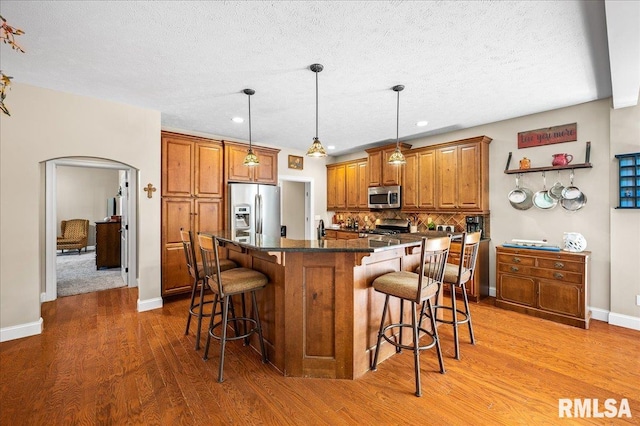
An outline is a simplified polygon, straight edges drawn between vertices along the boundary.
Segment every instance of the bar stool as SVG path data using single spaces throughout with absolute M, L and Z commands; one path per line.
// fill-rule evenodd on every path
M 202 318 L 211 316 L 211 314 L 203 312 L 204 305 L 213 303 L 213 300 L 205 301 L 205 288 L 202 264 L 197 262 L 196 253 L 193 241 L 193 235 L 191 231 L 186 231 L 181 228 L 180 233 L 186 260 L 187 268 L 193 280 L 189 310 L 185 332 L 185 336 L 189 334 L 190 325 L 192 317 L 196 317 L 198 322 L 197 324 L 195 350 L 200 348 L 200 339 Z M 226 270 L 237 267 L 236 263 L 227 259 L 221 259 L 221 270 Z M 200 287 L 200 294 L 199 301 L 196 303 L 196 292 L 198 287 Z
M 415 396 L 421 396 L 420 370 L 419 357 L 420 351 L 436 347 L 440 369 L 440 373 L 444 374 L 445 370 L 433 308 L 432 300 L 439 292 L 442 282 L 450 245 L 450 237 L 445 237 L 429 239 L 423 237 L 421 243 L 419 272 L 399 271 L 385 274 L 373 280 L 373 286 L 375 290 L 386 295 L 373 363 L 371 369 L 376 371 L 380 346 L 382 339 L 395 346 L 398 353 L 403 349 L 412 350 L 414 354 L 414 362 L 416 389 Z M 391 296 L 401 299 L 399 322 L 390 324 L 385 326 L 385 319 L 387 315 L 389 300 Z M 431 314 L 431 331 L 422 328 L 417 315 L 417 304 L 423 304 L 422 311 L 426 306 Z M 410 302 L 411 308 L 411 323 L 403 323 L 403 309 L 404 301 Z M 412 332 L 412 345 L 402 344 L 402 328 L 410 328 Z M 430 343 L 421 346 L 419 339 L 420 331 L 431 337 Z M 396 328 L 399 332 L 399 339 L 392 333 Z M 392 330 L 391 337 L 386 334 L 387 330 Z
M 267 363 L 267 357 L 264 345 L 262 330 L 255 292 L 265 287 L 268 282 L 267 276 L 255 270 L 241 267 L 222 271 L 218 250 L 219 244 L 218 238 L 199 234 L 199 239 L 205 275 L 205 281 L 214 294 L 214 313 L 218 302 L 221 306 L 221 321 L 215 322 L 215 314 L 211 317 L 203 359 L 207 360 L 211 337 L 220 341 L 220 358 L 218 382 L 223 382 L 223 376 L 224 358 L 226 342 L 243 339 L 247 342 L 251 334 L 258 333 L 262 363 Z M 242 295 L 251 292 L 253 314 L 253 318 L 247 317 L 243 311 L 243 317 L 238 317 L 233 314 L 229 318 L 229 308 L 233 309 L 231 295 Z M 235 335 L 231 337 L 227 335 L 229 321 L 234 324 Z M 242 324 L 242 333 L 238 332 L 237 324 Z M 220 335 L 214 332 L 220 326 Z
M 470 343 L 475 345 L 475 340 L 466 289 L 466 284 L 473 279 L 475 271 L 477 255 L 481 236 L 481 232 L 476 232 L 472 233 L 463 233 L 462 238 L 458 264 L 447 263 L 445 270 L 444 280 L 444 284 L 450 286 L 451 300 L 451 306 L 436 305 L 434 308 L 437 322 L 453 325 L 455 356 L 456 361 L 460 359 L 459 337 L 458 326 L 462 324 L 468 324 Z M 457 308 L 456 297 L 456 288 L 459 288 L 463 298 L 464 310 Z M 438 311 L 442 309 L 451 313 L 451 319 L 441 319 L 437 318 Z M 422 311 L 421 317 L 429 317 L 430 313 Z

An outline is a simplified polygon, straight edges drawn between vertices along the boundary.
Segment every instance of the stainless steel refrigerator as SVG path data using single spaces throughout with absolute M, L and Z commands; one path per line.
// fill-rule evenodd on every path
M 245 183 L 230 183 L 228 187 L 229 229 L 236 238 L 247 237 L 256 233 L 271 237 L 280 237 L 281 227 L 280 192 L 281 188 L 277 186 Z

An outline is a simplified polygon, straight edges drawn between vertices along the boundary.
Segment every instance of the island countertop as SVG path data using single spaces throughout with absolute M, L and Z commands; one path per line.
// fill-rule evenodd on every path
M 432 237 L 448 236 L 447 232 L 429 234 L 409 233 L 389 235 L 370 235 L 361 238 L 333 240 L 329 239 L 298 240 L 281 237 L 270 237 L 259 234 L 248 234 L 244 236 L 234 236 L 228 231 L 219 231 L 207 232 L 202 232 L 202 234 L 216 237 L 223 241 L 248 249 L 269 252 L 348 252 L 375 253 L 391 249 L 410 247 L 419 245 L 423 236 Z M 453 233 L 452 238 L 456 239 L 457 233 Z

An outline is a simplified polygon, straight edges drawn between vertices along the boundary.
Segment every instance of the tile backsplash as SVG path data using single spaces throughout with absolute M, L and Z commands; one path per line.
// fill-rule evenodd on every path
M 430 220 L 436 225 L 453 225 L 456 231 L 466 231 L 466 214 L 452 213 L 407 213 L 391 210 L 381 210 L 377 211 L 372 211 L 339 212 L 333 215 L 333 223 L 339 223 L 341 219 L 346 224 L 347 218 L 356 219 L 359 223 L 359 227 L 362 228 L 366 226 L 372 227 L 377 219 L 397 219 L 410 220 L 411 224 L 418 226 L 418 232 L 429 230 L 427 225 Z M 489 215 L 483 215 L 484 221 L 484 237 L 490 237 L 489 219 Z

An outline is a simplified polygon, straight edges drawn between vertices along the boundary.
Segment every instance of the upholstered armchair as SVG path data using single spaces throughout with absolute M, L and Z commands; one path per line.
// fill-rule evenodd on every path
M 89 225 L 89 220 L 83 219 L 74 219 L 70 220 L 61 220 L 61 228 L 62 236 L 57 237 L 57 249 L 62 251 L 67 250 L 78 250 L 78 254 L 80 254 L 82 248 L 87 248 Z

